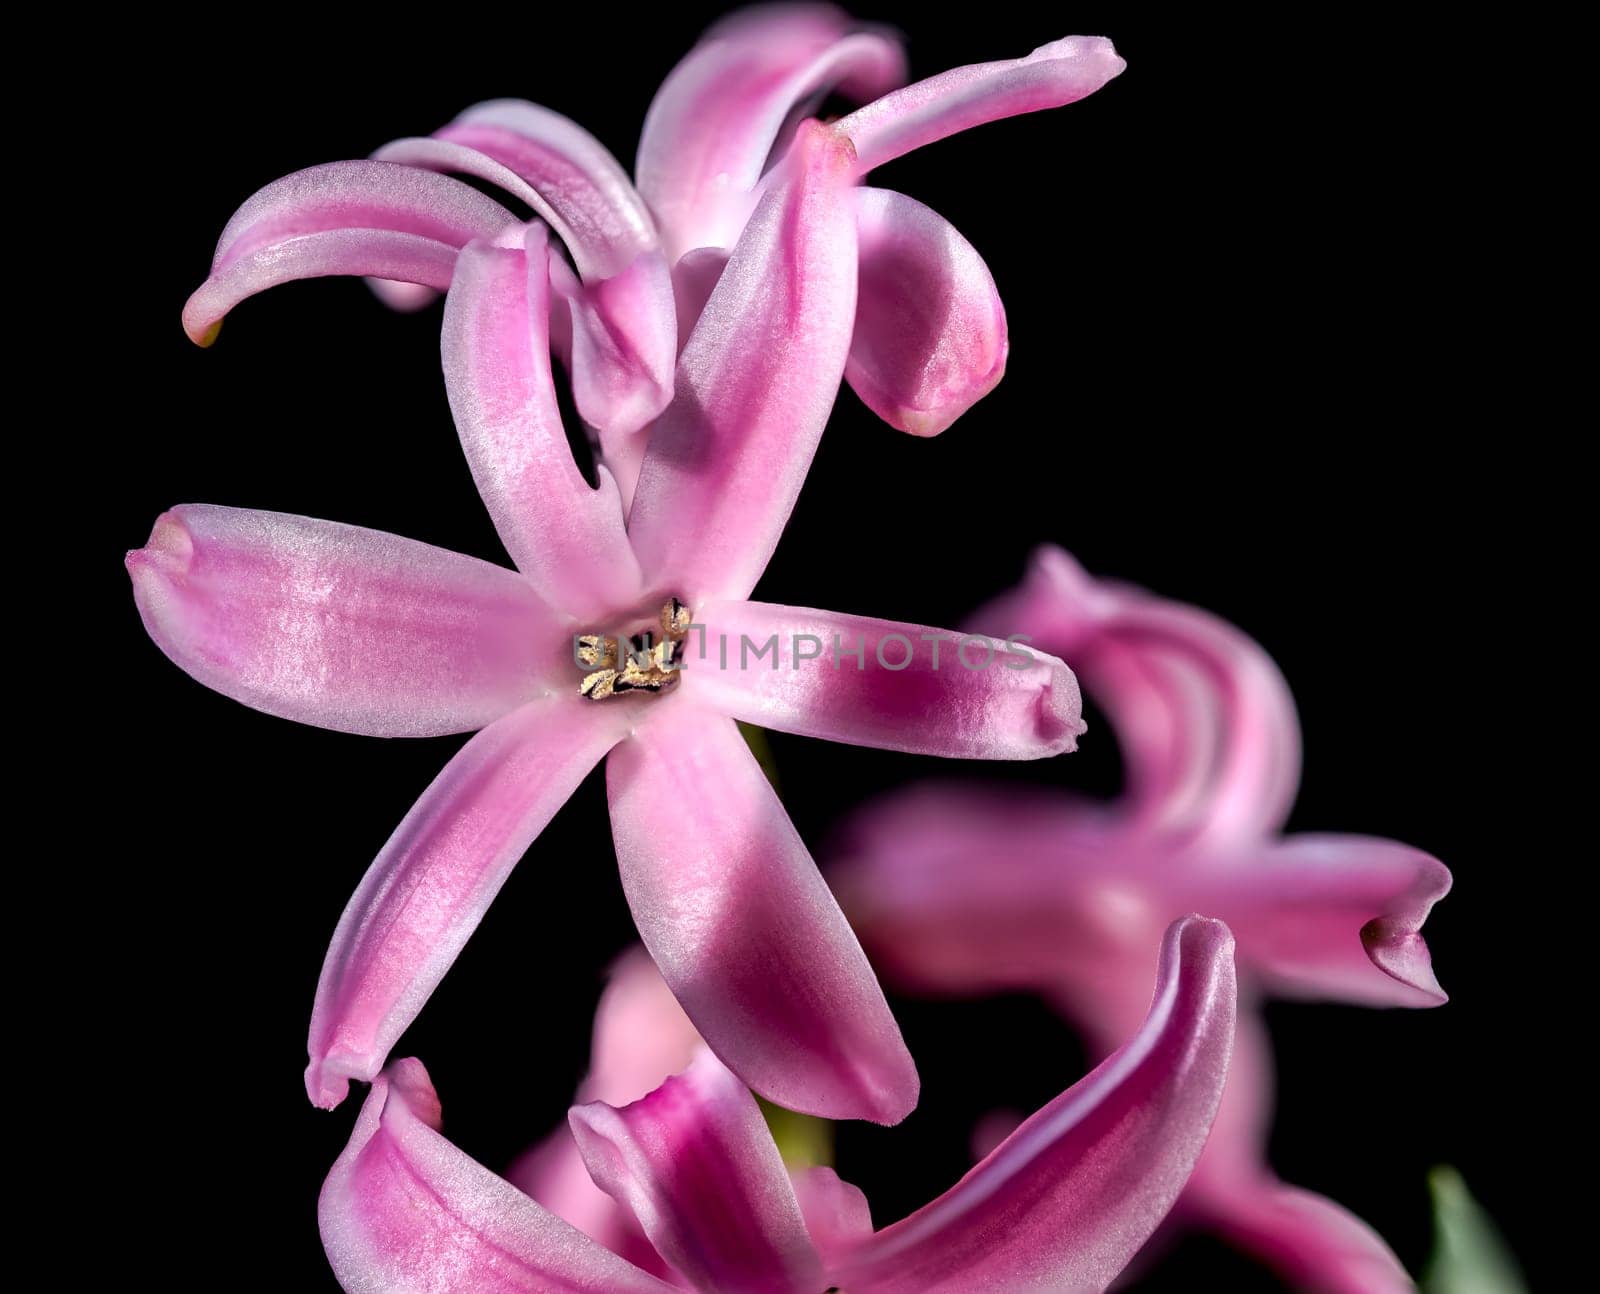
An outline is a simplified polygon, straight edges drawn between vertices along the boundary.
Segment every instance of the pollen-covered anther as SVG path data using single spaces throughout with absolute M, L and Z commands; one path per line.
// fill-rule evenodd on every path
M 681 640 L 686 634 L 692 622 L 692 613 L 686 605 L 676 597 L 672 597 L 663 606 L 660 613 L 661 628 L 669 640 Z
M 579 693 L 592 700 L 603 700 L 619 694 L 634 692 L 657 694 L 667 691 L 676 685 L 683 655 L 683 642 L 692 621 L 692 614 L 685 604 L 673 596 L 662 607 L 658 616 L 663 636 L 658 642 L 650 630 L 625 638 L 609 638 L 602 635 L 584 635 L 577 640 L 576 656 L 581 666 L 592 671 L 584 676 Z
M 575 654 L 576 659 L 582 667 L 593 670 L 614 668 L 617 660 L 617 645 L 616 640 L 599 635 L 586 635 L 578 638 Z

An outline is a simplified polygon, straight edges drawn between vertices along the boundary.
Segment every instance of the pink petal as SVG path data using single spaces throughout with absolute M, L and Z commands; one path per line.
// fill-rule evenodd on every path
M 686 344 L 727 264 L 729 253 L 726 249 L 706 247 L 692 250 L 681 257 L 673 270 L 673 279 L 680 344 Z
M 261 711 L 323 727 L 382 736 L 424 736 L 479 728 L 539 694 L 562 663 L 563 626 L 517 574 L 475 559 L 377 531 L 282 514 L 203 505 L 182 505 L 160 516 L 145 547 L 128 553 L 126 563 L 146 629 L 165 655 L 199 682 Z
M 757 1103 L 748 1090 L 708 1051 L 690 1067 L 637 1102 L 618 1108 L 599 1101 L 574 1107 L 569 1115 L 573 1134 L 594 1181 L 629 1209 L 660 1254 L 696 1288 L 758 1294 L 818 1294 L 824 1287 L 820 1262 L 808 1236 L 793 1189 Z
M 1185 879 L 1188 896 L 1222 915 L 1238 933 L 1241 961 L 1275 993 L 1379 1005 L 1434 1006 L 1448 1000 L 1435 975 L 1421 929 L 1434 903 L 1449 893 L 1451 872 L 1433 856 L 1393 841 L 1359 836 L 1296 834 L 1254 859 L 1232 867 L 1223 863 L 1193 870 Z
M 1150 988 L 1148 948 L 1191 898 L 1186 892 L 1165 893 L 1166 878 L 1149 857 L 1130 850 L 1117 821 L 1053 790 L 937 782 L 914 786 L 875 801 L 852 817 L 840 833 L 828 873 L 846 913 L 889 984 L 924 993 L 1051 992 L 1063 985 L 1081 985 L 1099 1012 L 1118 1010 L 1132 998 L 1133 1021 L 1115 1013 L 1114 1047 L 1141 1018 Z
M 1261 1013 L 1258 993 L 1249 987 L 1242 989 L 1227 1082 L 1207 1144 L 1184 1192 L 1183 1209 L 1186 1214 L 1226 1211 L 1240 1192 L 1268 1177 L 1267 1148 L 1274 1103 L 1274 1073 L 1272 1048 Z M 1117 1019 L 1115 1011 L 1091 1010 L 1083 1014 L 1091 1047 L 1109 1051 L 1115 1044 L 1106 1040 L 1126 1033 L 1129 1023 Z
M 1264 1260 L 1294 1289 L 1316 1290 L 1319 1294 L 1413 1294 L 1417 1287 L 1390 1248 L 1369 1225 L 1327 1197 L 1278 1182 L 1267 1176 L 1248 1193 L 1240 1193 L 1228 1214 L 1209 1218 L 1209 1224 L 1228 1239 Z
M 812 1166 L 791 1174 L 795 1194 L 811 1241 L 826 1266 L 839 1254 L 867 1239 L 872 1233 L 870 1206 L 864 1193 L 852 1184 L 843 1181 L 830 1166 Z
M 1096 812 L 1053 792 L 930 785 L 888 796 L 855 816 L 840 841 L 840 862 L 831 872 L 847 911 L 887 976 L 899 983 L 937 991 L 1031 990 L 1072 993 L 1087 1003 L 1123 974 L 1123 963 L 1159 925 L 1188 909 L 1215 912 L 1236 934 L 1239 964 L 1276 993 L 1381 1005 L 1432 1006 L 1444 1001 L 1421 930 L 1431 908 L 1450 888 L 1450 873 L 1439 860 L 1396 842 L 1359 836 L 1300 834 L 1244 852 L 1174 851 L 1124 827 L 1114 813 Z
M 999 641 L 949 632 L 896 622 L 756 602 L 728 601 L 696 606 L 696 621 L 706 627 L 689 635 L 682 687 L 702 705 L 763 726 L 836 741 L 951 757 L 1009 759 L 1039 758 L 1071 750 L 1084 728 L 1076 679 L 1059 660 Z
M 664 1079 L 687 1068 L 705 1044 L 646 951 L 636 946 L 627 950 L 613 966 L 595 1013 L 589 1071 L 580 1088 L 580 1100 L 622 1105 L 639 1099 L 656 1089 Z
M 401 1060 L 375 1080 L 347 1146 L 324 1183 L 318 1213 L 323 1243 L 336 1278 L 351 1294 L 377 1294 L 403 1290 L 450 1294 L 665 1294 L 672 1288 L 623 1261 L 463 1154 L 439 1133 L 440 1106 L 424 1068 L 416 1060 Z
M 489 239 L 516 222 L 511 214 L 497 203 L 456 180 L 408 167 L 371 160 L 330 163 L 294 173 L 265 187 L 244 203 L 222 232 L 209 278 L 190 298 L 183 311 L 184 329 L 197 344 L 208 345 L 225 315 L 242 300 L 269 287 L 292 280 L 329 275 L 364 275 L 442 289 L 448 286 L 457 250 L 472 239 Z
M 754 204 L 751 195 L 788 122 L 801 104 L 834 88 L 858 101 L 883 93 L 904 81 L 904 61 L 898 40 L 889 34 L 857 29 L 845 13 L 827 4 L 792 4 L 741 11 L 711 28 L 661 85 L 647 115 L 638 154 L 639 189 L 660 222 L 673 261 L 695 247 L 732 247 Z
M 859 175 L 927 144 L 983 124 L 1016 115 L 1062 106 L 1089 96 L 1123 71 L 1126 65 L 1106 38 L 1074 36 L 1040 47 L 1024 58 L 961 67 L 896 90 L 839 119 L 835 126 L 855 143 Z
M 383 1066 L 386 1055 L 441 980 L 522 854 L 593 766 L 628 728 L 626 706 L 608 713 L 580 698 L 575 688 L 536 699 L 478 734 L 456 755 L 423 794 L 370 867 L 342 915 L 324 962 L 311 1023 L 306 1087 L 314 1104 L 331 1109 L 344 1099 L 350 1078 L 371 1080 Z
M 651 219 L 624 172 L 599 142 L 569 119 L 534 104 L 508 100 L 478 105 L 428 139 L 395 140 L 374 157 L 438 171 L 466 173 L 496 184 L 532 207 L 564 242 L 581 277 L 559 300 L 574 324 L 573 376 L 575 401 L 581 417 L 601 431 L 613 471 L 627 458 L 626 486 L 630 491 L 643 444 L 627 447 L 671 398 L 678 337 L 670 275 Z
M 595 137 L 571 119 L 531 102 L 508 99 L 479 103 L 436 132 L 436 141 L 480 154 L 516 176 L 516 188 L 499 177 L 473 171 L 448 154 L 427 155 L 423 140 L 398 141 L 376 155 L 438 170 L 460 170 L 486 178 L 516 194 L 548 222 L 571 253 L 574 264 L 586 280 L 608 278 L 622 271 L 642 253 L 659 247 L 651 216 L 619 163 Z
M 1349 1294 L 1405 1294 L 1415 1288 L 1391 1249 L 1369 1226 L 1331 1200 L 1280 1182 L 1266 1165 L 1266 1143 L 1271 1111 L 1272 1080 L 1270 1043 L 1258 1018 L 1242 1004 L 1227 1084 L 1211 1135 L 1179 1206 L 1186 1220 L 1218 1232 L 1274 1268 L 1293 1288 Z
M 634 1266 L 669 1283 L 681 1284 L 681 1278 L 668 1266 L 641 1231 L 631 1212 L 596 1185 L 585 1165 L 568 1122 L 564 1121 L 543 1141 L 520 1157 L 506 1174 L 507 1180 L 549 1211 Z
M 1300 737 L 1293 702 L 1283 676 L 1261 647 L 1233 626 L 1208 612 L 1113 582 L 1093 579 L 1062 549 L 1047 546 L 1036 552 L 1022 586 L 976 614 L 973 625 L 1028 633 L 1036 646 L 1068 659 L 1091 694 L 1110 714 L 1128 769 L 1131 812 L 1142 825 L 1208 847 L 1250 842 L 1280 829 L 1294 798 L 1300 769 Z
M 1004 373 L 1008 344 L 1004 310 L 989 270 L 972 245 L 938 214 L 909 198 L 888 190 L 863 188 L 855 196 L 860 244 L 860 279 L 856 320 L 846 378 L 863 401 L 890 425 L 919 436 L 936 436 L 996 385 Z
M 749 221 L 680 359 L 674 400 L 653 428 L 628 529 L 652 587 L 668 588 L 695 608 L 711 597 L 746 596 L 769 559 L 802 485 L 842 376 L 854 322 L 857 273 L 854 209 L 846 177 L 851 162 L 847 143 L 829 129 L 810 122 L 802 127 L 782 182 L 774 185 Z
M 1032 1117 L 948 1192 L 911 1216 L 877 1233 L 829 1271 L 832 1282 L 856 1294 L 952 1294 L 956 1291 L 1101 1290 L 1122 1270 L 1176 1199 L 1204 1144 L 1223 1087 L 1232 1040 L 1236 1001 L 1231 938 L 1222 923 L 1191 916 L 1173 924 L 1163 944 L 1156 996 L 1144 1026 L 1121 1050 Z
M 639 593 L 638 569 L 624 529 L 623 506 L 615 482 L 602 473 L 599 489 L 590 488 L 576 465 L 563 428 L 550 367 L 548 333 L 549 252 L 543 228 L 532 224 L 525 231 L 526 250 L 475 243 L 462 250 L 446 306 L 441 345 L 450 404 L 473 475 L 508 552 L 538 590 L 568 615 L 586 619 L 634 601 Z
M 698 1031 L 729 1066 L 762 1095 L 789 1108 L 830 1118 L 864 1118 L 895 1124 L 914 1106 L 918 1087 L 915 1069 L 870 966 L 789 819 L 733 722 L 673 699 L 611 754 L 607 775 L 614 837 L 625 892 L 644 943 Z
M 603 466 L 615 476 L 625 503 L 629 507 L 646 450 L 651 424 L 673 397 L 678 336 L 673 283 L 660 252 L 644 253 L 618 275 L 586 286 L 555 255 L 550 259 L 551 281 L 556 297 L 552 327 L 563 331 L 556 350 L 571 373 L 575 406 L 585 422 L 597 430 Z

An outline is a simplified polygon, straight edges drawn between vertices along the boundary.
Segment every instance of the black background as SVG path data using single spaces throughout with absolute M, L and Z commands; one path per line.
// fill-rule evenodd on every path
M 945 436 L 925 443 L 886 430 L 845 390 L 760 598 L 946 625 L 1015 579 L 1036 542 L 1059 541 L 1090 567 L 1212 608 L 1255 635 L 1284 667 L 1301 709 L 1307 758 L 1292 826 L 1397 836 L 1446 860 L 1457 882 L 1426 930 L 1450 1004 L 1433 1012 L 1276 1005 L 1268 1015 L 1282 1065 L 1273 1162 L 1288 1180 L 1332 1194 L 1378 1227 L 1414 1271 L 1428 1252 L 1427 1168 L 1452 1162 L 1503 1227 L 1537 1287 L 1554 1269 L 1542 1198 L 1529 1187 L 1524 1109 L 1546 1098 L 1529 1054 L 1540 938 L 1516 897 L 1530 861 L 1512 823 L 1525 805 L 1523 745 L 1490 739 L 1507 717 L 1496 636 L 1518 575 L 1495 512 L 1508 470 L 1455 438 L 1480 398 L 1471 283 L 1455 228 L 1477 189 L 1465 162 L 1482 141 L 1471 107 L 1482 70 L 1427 32 L 1362 33 L 1310 18 L 1163 31 L 1111 7 L 989 7 L 958 22 L 882 5 L 865 14 L 906 30 L 914 75 L 1023 52 L 1071 30 L 1112 35 L 1131 67 L 1105 91 L 1068 109 L 993 125 L 899 161 L 875 175 L 945 213 L 986 256 L 1007 303 L 1013 346 L 1006 380 Z M 267 1289 L 332 1289 L 314 1227 L 316 1189 L 346 1139 L 359 1096 L 332 1115 L 310 1109 L 300 1088 L 305 1025 L 327 936 L 366 865 L 460 738 L 388 742 L 297 727 L 212 694 L 174 669 L 144 637 L 119 562 L 166 506 L 204 501 L 332 517 L 504 561 L 454 439 L 437 365 L 438 312 L 396 317 L 348 280 L 289 285 L 241 306 L 210 353 L 186 343 L 177 316 L 237 203 L 278 175 L 434 129 L 474 100 L 519 94 L 571 114 L 629 163 L 647 103 L 717 6 L 635 13 L 444 15 L 412 34 L 343 36 L 333 24 L 219 40 L 202 65 L 141 57 L 108 103 L 111 146 L 93 160 L 124 206 L 95 243 L 117 266 L 105 368 L 78 379 L 117 406 L 90 584 L 109 622 L 117 858 L 92 897 L 113 928 L 109 1051 L 119 1111 L 117 1161 L 167 1167 L 176 1186 L 135 1192 L 131 1255 L 170 1288 L 216 1288 L 225 1269 Z M 559 1121 L 583 1066 L 601 968 L 631 937 L 596 775 L 537 842 L 400 1048 L 429 1064 L 455 1141 L 495 1168 Z M 1073 1036 L 1035 1002 L 895 1005 L 925 1082 L 921 1108 L 898 1129 L 843 1128 L 839 1164 L 887 1222 L 959 1176 L 971 1119 L 990 1107 L 1034 1108 L 1082 1073 Z M 838 816 L 875 792 L 950 765 L 773 735 L 788 810 L 819 855 Z M 1197 1240 L 1152 1272 L 1149 1288 L 1274 1288 L 1255 1267 Z M 974 772 L 1111 793 L 1120 774 L 1102 723 L 1072 758 Z

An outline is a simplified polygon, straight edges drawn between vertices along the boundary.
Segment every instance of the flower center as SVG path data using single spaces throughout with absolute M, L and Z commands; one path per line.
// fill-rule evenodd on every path
M 587 672 L 580 685 L 580 694 L 596 702 L 631 691 L 657 694 L 669 691 L 677 684 L 685 640 L 693 615 L 682 601 L 673 596 L 660 608 L 659 621 L 661 636 L 658 642 L 652 629 L 621 638 L 586 634 L 575 641 L 575 659 Z

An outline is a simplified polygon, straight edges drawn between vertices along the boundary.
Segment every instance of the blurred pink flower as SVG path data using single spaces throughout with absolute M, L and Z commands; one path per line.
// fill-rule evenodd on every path
M 762 1294 L 819 1294 L 837 1286 L 858 1294 L 935 1294 L 1020 1289 L 1102 1290 L 1122 1269 L 1171 1205 L 1201 1150 L 1226 1074 L 1235 1010 L 1231 936 L 1219 922 L 1191 916 L 1167 930 L 1147 1018 L 1114 1056 L 1030 1118 L 951 1189 L 906 1219 L 874 1232 L 866 1198 L 825 1167 L 788 1174 L 751 1094 L 708 1051 L 643 1098 L 622 1105 L 593 1097 L 570 1111 L 570 1133 L 552 1144 L 593 1178 L 586 1214 L 572 1220 L 604 1227 L 597 1241 L 472 1161 L 440 1135 L 440 1105 L 419 1062 L 400 1060 L 375 1081 L 347 1148 L 324 1184 L 319 1218 L 330 1263 L 347 1291 L 426 1289 L 441 1294 L 550 1289 L 616 1294 L 682 1288 Z M 622 972 L 633 978 L 597 1021 L 594 1086 L 639 1082 L 653 1063 L 675 1063 L 688 1032 L 650 992 L 641 963 Z M 636 1011 L 619 1000 L 644 993 Z M 616 1035 L 636 1023 L 646 1032 Z
M 445 172 L 486 181 L 529 206 L 565 248 L 545 256 L 543 231 L 526 308 L 538 312 L 529 341 L 542 373 L 550 346 L 571 374 L 576 409 L 597 435 L 604 468 L 628 513 L 655 421 L 687 375 L 678 358 L 747 223 L 787 169 L 779 162 L 809 130 L 804 112 L 830 90 L 869 104 L 830 124 L 849 182 L 910 151 L 988 121 L 1067 104 L 1097 91 L 1125 67 L 1108 40 L 1065 37 L 1018 59 L 963 67 L 904 88 L 905 61 L 897 36 L 857 25 L 832 5 L 792 4 L 741 10 L 714 26 L 663 83 L 647 115 L 638 153 L 638 188 L 600 142 L 570 119 L 533 103 L 503 99 L 474 106 L 430 137 L 396 140 L 366 160 L 331 163 L 284 177 L 247 200 L 222 232 L 210 277 L 185 305 L 184 327 L 199 344 L 210 344 L 228 311 L 254 292 L 294 279 L 340 274 L 368 275 L 391 304 L 414 308 L 450 285 L 459 249 L 475 241 L 520 248 L 523 236 L 506 208 Z M 866 403 L 894 426 L 921 436 L 937 434 L 1001 380 L 1007 351 L 1005 315 L 992 278 L 978 253 L 948 222 L 921 204 L 893 191 L 854 186 L 838 200 L 860 257 L 851 267 L 845 377 Z
M 1043 994 L 1086 1030 L 1095 1050 L 1110 1050 L 1139 1016 L 1150 985 L 1139 951 L 1175 914 L 1201 910 L 1227 922 L 1237 938 L 1243 1002 L 1265 993 L 1382 1005 L 1431 1006 L 1444 1002 L 1420 929 L 1429 911 L 1450 886 L 1449 871 L 1433 857 L 1395 842 L 1359 836 L 1280 834 L 1299 778 L 1299 732 L 1287 686 L 1266 653 L 1237 630 L 1207 613 L 1119 584 L 1092 580 L 1064 551 L 1043 548 L 1023 585 L 974 616 L 974 627 L 1005 625 L 1069 660 L 1116 729 L 1128 774 L 1122 799 L 1105 806 L 1046 791 L 939 785 L 910 788 L 864 810 L 841 835 L 841 864 L 830 874 L 843 903 L 886 981 L 912 991 L 963 994 L 1024 989 Z M 1329 1200 L 1279 1182 L 1265 1164 L 1265 1140 L 1271 1102 L 1270 1055 L 1258 1015 L 1246 1008 L 1217 1127 L 1175 1215 L 1215 1229 L 1270 1261 L 1299 1288 L 1366 1294 L 1412 1288 L 1397 1259 L 1372 1229 Z
M 371 1079 L 452 962 L 516 862 L 596 762 L 606 759 L 613 832 L 624 888 L 644 942 L 709 1046 L 750 1085 L 776 1102 L 815 1114 L 896 1122 L 916 1104 L 917 1074 L 868 963 L 797 833 L 734 725 L 735 718 L 827 739 L 947 756 L 1032 759 L 1070 750 L 1080 726 L 1077 683 L 1061 662 L 1032 653 L 987 670 L 952 669 L 923 649 L 903 668 L 880 645 L 932 634 L 953 651 L 959 636 L 910 625 L 747 601 L 793 506 L 839 384 L 853 324 L 856 278 L 853 143 L 837 127 L 803 123 L 779 182 L 768 183 L 678 363 L 674 400 L 654 422 L 630 513 L 609 478 L 591 490 L 573 462 L 557 410 L 544 343 L 550 251 L 539 223 L 468 242 L 455 261 L 442 329 L 449 399 L 475 480 L 517 571 L 365 529 L 277 514 L 188 505 L 167 512 L 127 563 L 148 632 L 172 661 L 209 686 L 264 711 L 342 731 L 417 736 L 480 729 L 425 792 L 372 865 L 341 918 L 324 966 L 311 1023 L 307 1088 L 317 1105 L 336 1106 L 352 1079 Z M 684 649 L 691 618 L 709 639 L 731 639 L 740 658 L 699 665 Z M 862 646 L 854 667 L 800 657 L 798 635 Z M 644 668 L 624 667 L 625 638 L 657 622 L 657 646 Z M 741 647 L 744 635 L 784 646 L 750 666 Z M 576 635 L 588 635 L 586 674 L 574 665 Z

